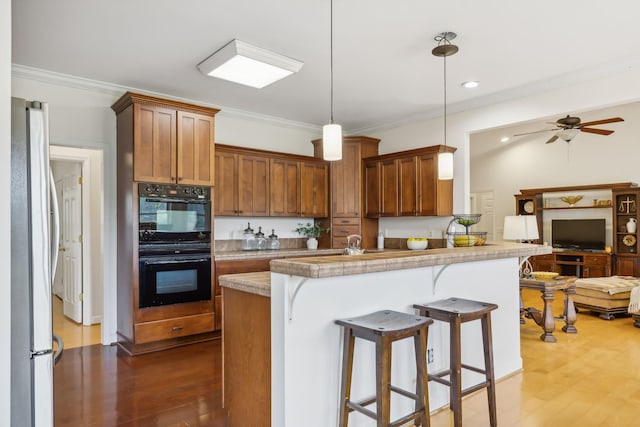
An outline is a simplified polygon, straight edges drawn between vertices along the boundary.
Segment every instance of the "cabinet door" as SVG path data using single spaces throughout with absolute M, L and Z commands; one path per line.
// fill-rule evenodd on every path
M 177 118 L 177 182 L 181 184 L 210 186 L 214 185 L 214 121 L 213 117 L 195 113 L 179 111 Z
M 281 216 L 290 217 L 299 216 L 300 211 L 299 170 L 299 165 L 297 161 L 289 161 L 282 159 L 271 159 L 270 164 L 270 199 L 269 203 L 271 216 Z
M 587 278 L 592 277 L 605 277 L 611 275 L 611 266 L 610 257 L 607 255 L 585 255 L 583 259 L 583 277 Z
M 134 138 L 133 157 L 134 161 L 133 170 L 135 181 L 166 183 L 176 182 L 176 110 L 142 104 L 134 104 Z
M 419 214 L 422 216 L 433 216 L 438 214 L 437 205 L 437 190 L 438 186 L 437 179 L 437 155 L 421 155 L 418 160 L 419 166 L 419 190 L 420 194 L 419 203 Z
M 331 163 L 332 196 L 332 215 L 335 217 L 356 217 L 360 215 L 361 209 L 361 195 L 362 191 L 361 182 L 361 148 L 359 143 L 351 143 L 345 142 L 343 145 L 343 155 L 342 160 Z
M 398 208 L 400 216 L 413 216 L 417 215 L 418 198 L 417 161 L 417 157 L 414 156 L 397 160 L 398 190 Z
M 237 155 L 219 150 L 215 152 L 215 175 L 214 202 L 214 214 L 220 216 L 234 216 L 238 214 L 237 201 L 238 192 L 237 175 Z
M 624 276 L 633 276 L 637 277 L 638 273 L 637 263 L 638 259 L 634 256 L 615 256 L 615 269 L 614 274 Z
M 300 162 L 300 216 L 319 218 L 324 217 L 328 217 L 328 165 L 308 162 Z
M 241 216 L 269 216 L 269 160 L 267 157 L 246 155 L 238 155 L 238 214 Z
M 398 216 L 398 199 L 397 194 L 398 186 L 397 169 L 395 160 L 386 160 L 381 161 L 380 172 L 380 196 L 381 216 Z
M 373 161 L 364 163 L 364 184 L 365 192 L 364 196 L 365 200 L 365 217 L 378 218 L 380 214 L 380 165 L 378 161 Z

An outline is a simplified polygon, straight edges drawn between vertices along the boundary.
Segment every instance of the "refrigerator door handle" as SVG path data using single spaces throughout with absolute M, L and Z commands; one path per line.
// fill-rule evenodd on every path
M 52 220 L 51 243 L 51 259 L 51 278 L 52 284 L 55 277 L 59 252 L 59 234 L 60 224 L 57 193 L 54 178 L 51 169 L 49 169 L 50 181 L 51 205 Z
M 62 356 L 63 355 L 64 345 L 63 339 L 58 335 L 57 334 L 53 334 L 52 339 L 53 337 L 53 341 L 57 344 L 57 348 L 54 354 L 53 353 L 53 358 L 54 366 L 58 363 Z

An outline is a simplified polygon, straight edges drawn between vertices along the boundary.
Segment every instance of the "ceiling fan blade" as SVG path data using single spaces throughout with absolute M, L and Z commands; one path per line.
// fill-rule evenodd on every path
M 556 141 L 559 137 L 556 135 L 552 136 L 547 142 L 546 140 L 546 144 L 552 143 Z
M 516 134 L 512 136 L 520 136 L 532 134 L 546 132 L 550 131 L 554 131 L 558 130 L 558 128 L 555 128 L 551 129 L 547 129 L 536 131 L 524 133 Z
M 619 117 L 614 117 L 616 118 L 612 118 L 594 121 L 583 123 L 580 124 L 581 127 L 597 125 L 624 121 L 625 120 Z
M 602 135 L 609 135 L 613 133 L 615 131 L 611 130 L 607 130 L 591 128 L 580 128 L 580 131 L 590 133 Z

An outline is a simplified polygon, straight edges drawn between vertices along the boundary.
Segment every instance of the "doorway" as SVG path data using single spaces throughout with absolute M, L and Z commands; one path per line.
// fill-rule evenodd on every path
M 103 303 L 103 243 L 104 239 L 102 229 L 103 195 L 103 154 L 101 150 L 56 146 L 50 146 L 50 164 L 58 198 L 58 204 L 60 215 L 60 234 L 59 255 L 53 289 L 54 297 L 54 331 L 61 335 L 67 346 L 80 346 L 100 343 Z
M 495 220 L 494 197 L 494 191 L 484 191 L 482 192 L 470 193 L 470 213 L 475 214 L 481 214 L 481 225 L 479 226 L 482 230 L 487 232 L 487 240 L 494 241 L 495 239 Z

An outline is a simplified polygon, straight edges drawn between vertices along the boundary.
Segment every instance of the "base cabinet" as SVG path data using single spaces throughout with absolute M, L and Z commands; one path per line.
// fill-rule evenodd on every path
M 615 275 L 639 277 L 640 273 L 638 258 L 635 256 L 630 256 L 616 255 L 614 265 L 614 273 Z

